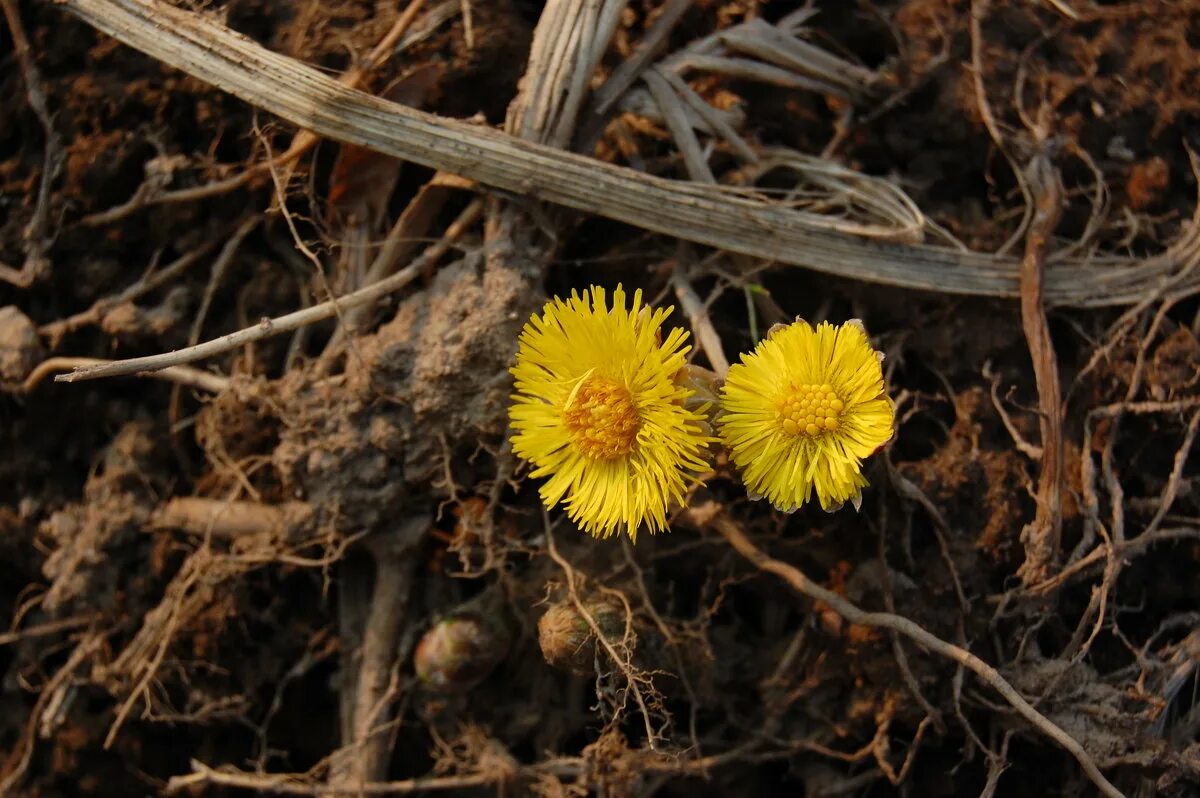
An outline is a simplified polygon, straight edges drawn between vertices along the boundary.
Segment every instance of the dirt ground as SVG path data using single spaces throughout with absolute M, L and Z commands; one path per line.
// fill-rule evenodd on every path
M 684 72 L 697 100 L 729 121 L 751 153 L 799 152 L 890 183 L 913 200 L 926 244 L 1005 254 L 1023 270 L 1020 299 L 916 290 L 751 259 L 479 186 L 326 139 L 284 164 L 296 127 L 99 33 L 55 2 L 0 0 L 0 569 L 0 794 L 30 797 L 287 794 L 986 796 L 1100 795 L 1087 761 L 1124 796 L 1200 796 L 1200 283 L 1193 279 L 1200 142 L 1200 1 L 899 0 L 819 3 L 798 34 L 855 85 L 763 80 L 768 49 L 739 51 L 746 65 Z M 750 497 L 722 458 L 661 535 L 592 540 L 538 501 L 537 485 L 506 445 L 509 369 L 520 327 L 548 296 L 617 282 L 640 289 L 710 343 L 692 354 L 704 366 L 746 350 L 776 321 L 862 318 L 881 351 L 898 422 L 896 439 L 869 462 L 862 510 L 777 512 Z M 355 68 L 391 30 L 406 29 L 403 48 L 362 72 L 360 88 L 427 112 L 500 127 L 521 90 L 535 30 L 563 3 L 505 0 L 410 2 L 207 0 L 180 4 L 335 78 Z M 794 0 L 630 0 L 588 84 L 599 94 L 657 24 L 666 28 L 655 64 L 709 42 L 797 19 Z M 638 81 L 604 113 L 590 97 L 565 144 L 605 161 L 681 181 L 697 177 L 671 125 Z M 155 355 L 213 339 L 361 288 L 421 256 L 410 282 L 380 301 L 150 377 L 56 383 L 51 375 L 85 362 Z M 1100 276 L 1111 258 L 1179 261 L 1146 277 L 1140 298 L 1116 304 L 1039 301 L 1037 274 L 1080 263 Z M 904 618 L 993 669 L 1042 719 L 1034 723 L 970 665 L 798 590 L 774 565 L 788 564 L 858 608 Z M 755 174 L 730 138 L 699 135 L 714 180 L 782 196 L 785 178 Z M 789 198 L 833 219 L 859 212 L 811 185 Z M 736 537 L 769 556 L 766 563 L 731 545 Z

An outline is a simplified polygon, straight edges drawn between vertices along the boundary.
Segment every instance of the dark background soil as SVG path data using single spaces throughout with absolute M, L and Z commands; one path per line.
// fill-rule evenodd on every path
M 0 636 L 0 772 L 20 797 L 154 795 L 197 762 L 265 773 L 309 771 L 338 749 L 340 670 L 353 649 L 339 632 L 339 606 L 373 576 L 360 536 L 386 535 L 405 517 L 429 514 L 435 528 L 410 551 L 415 573 L 403 624 L 390 778 L 470 774 L 507 779 L 505 795 L 1077 795 L 1093 790 L 1072 758 L 1032 731 L 980 682 L 914 647 L 878 631 L 850 625 L 749 565 L 685 512 L 666 536 L 593 541 L 560 522 L 552 536 L 586 598 L 627 601 L 633 653 L 659 756 L 623 674 L 599 653 L 600 675 L 574 676 L 547 664 L 538 645 L 538 618 L 566 597 L 567 572 L 550 554 L 535 487 L 503 446 L 512 331 L 481 322 L 512 310 L 523 320 L 541 298 L 488 292 L 460 265 L 429 275 L 386 304 L 378 323 L 332 365 L 320 360 L 333 324 L 266 341 L 203 365 L 234 379 L 219 397 L 147 379 L 19 385 L 42 356 L 131 357 L 184 347 L 208 293 L 200 341 L 326 298 L 278 212 L 250 231 L 218 282 L 211 281 L 215 254 L 242 221 L 271 207 L 269 178 L 213 198 L 147 207 L 110 223 L 88 219 L 133 197 L 155 158 L 176 190 L 220 179 L 287 146 L 296 131 L 229 96 L 103 37 L 48 2 L 17 2 L 64 155 L 43 211 L 48 271 L 26 288 L 0 282 L 0 307 L 15 306 L 39 332 L 0 323 L 0 614 L 14 630 Z M 1153 294 L 1138 309 L 1050 310 L 1049 322 L 1066 400 L 1062 569 L 1111 537 L 1161 536 L 1039 593 L 1021 588 L 1021 529 L 1033 518 L 1038 468 L 1003 422 L 1036 445 L 1038 396 L 1017 303 L 884 288 L 777 266 L 735 280 L 717 267 L 695 280 L 728 353 L 746 350 L 773 320 L 863 318 L 881 351 L 900 416 L 897 439 L 871 463 L 862 512 L 775 514 L 720 470 L 692 498 L 693 507 L 720 505 L 776 556 L 868 609 L 890 608 L 991 662 L 1043 712 L 1073 735 L 1126 795 L 1200 795 L 1200 502 L 1194 453 L 1200 377 L 1200 300 Z M 1188 150 L 1200 151 L 1200 4 L 1192 2 L 1075 3 L 1074 22 L 1045 2 L 993 2 L 982 27 L 987 100 L 1015 152 L 1032 145 L 1017 109 L 1048 108 L 1067 200 L 1052 247 L 1065 247 L 1087 231 L 1098 177 L 1105 191 L 1096 251 L 1142 256 L 1161 252 L 1191 220 L 1198 192 Z M 818 155 L 839 135 L 829 158 L 899 184 L 932 220 L 972 248 L 995 252 L 1018 229 L 1024 204 L 1012 170 L 985 127 L 971 69 L 970 4 L 953 0 L 823 4 L 811 41 L 888 76 L 882 98 L 864 102 L 841 136 L 839 103 L 811 93 L 712 77 L 697 90 L 741 102 L 749 141 Z M 420 67 L 431 70 L 411 103 L 438 114 L 501 122 L 522 74 L 539 2 L 473 0 L 474 48 L 456 18 L 370 80 L 376 93 Z M 264 45 L 336 73 L 380 39 L 399 11 L 388 3 L 231 1 L 203 5 Z M 0 27 L 0 262 L 20 268 L 37 208 L 48 136 L 31 107 L 8 27 Z M 572 218 L 540 283 L 547 295 L 619 281 L 670 302 L 666 267 L 676 243 L 601 219 Z M 507 630 L 469 688 L 438 691 L 416 681 L 410 654 L 430 625 L 466 601 Z M 301 232 L 333 270 L 347 206 L 337 144 L 324 141 L 304 160 L 288 198 Z M 238 540 L 160 522 L 163 508 L 175 497 L 245 500 L 276 507 L 302 500 L 319 511 L 288 532 Z M 697 0 L 670 37 L 670 50 L 756 14 L 776 21 L 799 3 Z M 57 323 L 210 242 L 210 251 L 168 284 L 67 331 Z M 632 134 L 644 164 L 665 176 L 684 175 L 666 131 L 648 122 Z M 390 225 L 432 173 L 408 164 L 378 204 Z M 643 33 L 655 2 L 634 0 L 602 70 L 614 68 Z M 444 227 L 468 202 L 465 191 L 437 215 Z M 624 163 L 611 129 L 596 154 Z M 188 795 L 243 794 L 232 787 L 201 785 Z M 452 788 L 451 793 L 491 794 L 496 786 Z M 1096 411 L 1136 402 L 1142 411 Z

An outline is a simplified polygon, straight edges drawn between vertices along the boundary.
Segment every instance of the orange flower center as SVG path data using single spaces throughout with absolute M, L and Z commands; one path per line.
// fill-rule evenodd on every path
M 812 438 L 838 428 L 840 415 L 845 405 L 828 383 L 819 385 L 793 383 L 788 386 L 776 403 L 776 422 L 785 433 L 794 436 L 806 435 Z
M 573 436 L 576 445 L 589 457 L 600 460 L 612 459 L 628 454 L 633 448 L 641 423 L 632 395 L 624 385 L 606 377 L 590 374 L 577 386 L 564 411 L 564 423 Z

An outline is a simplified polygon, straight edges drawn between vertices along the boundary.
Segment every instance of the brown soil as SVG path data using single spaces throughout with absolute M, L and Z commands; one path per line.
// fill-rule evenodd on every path
M 1018 303 L 882 288 L 786 267 L 701 269 L 692 277 L 728 354 L 746 350 L 773 321 L 862 318 L 882 351 L 899 422 L 897 438 L 870 463 L 862 511 L 777 513 L 749 498 L 726 467 L 714 472 L 663 536 L 593 541 L 563 522 L 547 528 L 533 481 L 505 445 L 510 362 L 520 327 L 546 296 L 619 281 L 668 302 L 676 243 L 598 218 L 535 211 L 527 264 L 497 269 L 488 256 L 432 268 L 335 342 L 329 321 L 195 365 L 230 378 L 218 395 L 149 379 L 22 385 L 45 357 L 120 358 L 166 352 L 279 316 L 353 287 L 354 242 L 378 241 L 430 180 L 430 171 L 324 141 L 298 163 L 287 192 L 291 221 L 325 269 L 319 276 L 273 204 L 275 184 L 266 170 L 229 192 L 109 216 L 149 182 L 173 191 L 225 180 L 287 148 L 297 131 L 217 90 L 102 36 L 51 3 L 12 2 L 29 39 L 60 155 L 36 113 L 8 26 L 0 26 L 0 262 L 15 270 L 40 251 L 45 264 L 27 286 L 0 281 L 0 619 L 0 781 L 14 797 L 155 795 L 202 767 L 235 769 L 174 786 L 195 797 L 272 792 L 267 774 L 294 773 L 300 794 L 336 778 L 349 698 L 368 689 L 358 668 L 377 622 L 380 579 L 400 584 L 379 692 L 396 711 L 379 766 L 397 792 L 428 788 L 463 795 L 1087 795 L 1095 791 L 1074 758 L 1039 734 L 970 673 L 880 629 L 853 624 L 737 555 L 701 512 L 725 512 L 757 545 L 865 609 L 895 612 L 988 661 L 1049 720 L 1066 730 L 1125 795 L 1200 795 L 1200 457 L 1200 301 L 1150 285 L 1141 307 L 1047 312 L 1064 399 L 1062 537 L 1046 584 L 1022 584 L 1023 532 L 1038 512 L 1039 393 Z M 1042 146 L 1024 120 L 1044 120 L 1066 196 L 1050 252 L 1087 236 L 1094 251 L 1142 256 L 1161 252 L 1192 219 L 1198 187 L 1189 154 L 1200 149 L 1200 2 L 1067 3 L 1080 18 L 1068 19 L 1050 2 L 990 3 L 976 41 L 987 105 L 981 103 L 972 66 L 971 4 L 961 0 L 825 3 L 810 24 L 812 42 L 884 76 L 844 126 L 841 99 L 711 75 L 692 84 L 714 107 L 740 106 L 747 141 L 827 156 L 852 169 L 893 179 L 934 222 L 974 249 L 997 251 L 1020 229 L 1025 202 L 1013 170 Z M 458 15 L 371 76 L 363 88 L 435 113 L 500 125 L 517 90 L 542 2 L 472 0 L 471 44 Z M 407 3 L 227 1 L 198 4 L 269 48 L 338 74 L 383 37 Z M 666 126 L 627 114 L 604 130 L 596 156 L 683 179 L 686 174 Z M 786 0 L 697 0 L 668 37 L 668 51 L 758 14 L 773 22 L 803 4 Z M 631 54 L 663 3 L 633 0 L 599 71 L 605 76 Z M 473 196 L 453 190 L 427 203 L 424 238 L 438 238 Z M 125 290 L 194 254 L 166 279 L 131 297 Z M 455 246 L 480 252 L 479 224 Z M 735 166 L 722 150 L 713 170 Z

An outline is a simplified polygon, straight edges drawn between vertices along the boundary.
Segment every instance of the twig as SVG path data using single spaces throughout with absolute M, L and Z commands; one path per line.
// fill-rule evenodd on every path
M 1142 535 L 1154 533 L 1159 527 L 1179 495 L 1184 469 L 1200 428 L 1200 410 L 1193 414 L 1187 426 L 1183 440 L 1174 457 L 1172 468 L 1166 486 L 1163 490 L 1159 502 L 1158 508 Z
M 711 129 L 712 133 L 723 138 L 739 158 L 749 163 L 757 163 L 758 155 L 737 132 L 724 114 L 720 112 L 703 99 L 684 79 L 674 72 L 663 70 L 657 70 L 685 103 L 696 112 Z
M 1028 588 L 1029 592 L 1039 594 L 1049 593 L 1071 579 L 1085 574 L 1102 559 L 1111 556 L 1115 558 L 1129 558 L 1140 554 L 1155 544 L 1181 540 L 1200 540 L 1200 528 L 1191 527 L 1160 528 L 1151 533 L 1145 533 L 1119 544 L 1113 544 L 1110 551 L 1108 546 L 1102 544 L 1097 546 L 1086 555 L 1046 581 Z M 1002 596 L 996 599 L 997 603 L 1004 600 Z
M 944 732 L 945 728 L 940 716 L 940 712 L 931 704 L 924 694 L 908 662 L 908 658 L 898 634 L 893 630 L 889 635 L 892 645 L 893 653 L 904 681 L 910 692 L 926 713 L 927 717 L 932 718 L 938 732 Z M 885 609 L 891 613 L 895 613 L 895 601 L 892 570 L 887 557 L 887 502 L 880 501 L 879 505 L 878 556 L 882 569 L 883 596 Z M 888 467 L 890 472 L 895 470 L 889 460 Z M 961 674 L 960 667 L 957 674 Z
M 654 623 L 671 651 L 676 669 L 677 675 L 689 700 L 689 731 L 694 756 L 698 758 L 703 756 L 702 746 L 697 731 L 697 716 L 703 705 L 693 686 L 684 661 L 684 650 L 679 640 L 665 622 L 655 606 L 646 583 L 644 572 L 635 559 L 632 545 L 628 539 L 622 537 L 622 552 L 626 562 L 632 571 L 641 596 L 643 607 Z
M 1028 169 L 1028 181 L 1037 193 L 1035 210 L 1029 227 L 1021 273 L 1021 314 L 1023 327 L 1034 369 L 1040 407 L 1041 457 L 1035 518 L 1020 534 L 1025 550 L 1025 560 L 1017 572 L 1026 586 L 1045 580 L 1059 554 L 1062 519 L 1062 490 L 1064 463 L 1063 440 L 1063 410 L 1057 360 L 1050 335 L 1044 303 L 1045 248 L 1061 214 L 1061 184 L 1057 173 L 1045 152 L 1033 156 Z
M 1007 146 L 988 99 L 984 81 L 983 44 L 982 24 L 989 11 L 990 0 L 972 0 L 969 13 L 969 31 L 971 47 L 971 68 L 977 108 L 991 139 L 1011 168 L 1023 196 L 1024 204 L 1021 222 L 999 249 L 997 253 L 1005 253 L 1017 243 L 1025 233 L 1032 218 L 1034 202 L 1031 193 L 1018 164 Z
M 395 274 L 374 284 L 339 298 L 272 319 L 266 317 L 256 325 L 194 346 L 162 354 L 124 360 L 83 368 L 56 377 L 56 381 L 68 382 L 153 372 L 206 358 L 313 323 L 336 316 L 339 310 L 344 311 L 367 304 L 404 287 L 449 250 L 454 240 L 480 217 L 483 203 L 476 198 L 448 228 L 444 238 L 428 248 L 408 266 Z
M 180 365 L 162 367 L 161 369 L 145 369 L 145 376 L 217 394 L 227 389 L 230 383 L 229 378 L 196 368 Z M 41 362 L 26 379 L 22 386 L 23 393 L 29 394 L 51 373 L 68 370 L 102 369 L 112 367 L 128 361 L 116 361 L 96 358 L 76 357 L 53 357 Z M 58 375 L 56 382 L 62 377 L 71 375 Z
M 349 89 L 312 68 L 275 53 L 221 26 L 212 18 L 176 8 L 160 0 L 61 0 L 64 7 L 104 32 L 318 134 L 470 178 L 504 190 L 598 214 L 645 229 L 736 252 L 862 280 L 944 292 L 1014 297 L 1019 295 L 1018 263 L 1013 259 L 926 246 L 864 241 L 841 228 L 837 220 L 714 188 L 659 178 L 509 136 L 502 132 L 428 114 Z M 1046 274 L 1046 303 L 1091 306 L 1126 304 L 1143 298 L 1149 284 L 1176 279 L 1180 267 L 1200 249 L 1200 227 L 1188 223 L 1178 241 L 1160 255 L 1142 260 L 1101 256 L 1057 265 Z
M 408 259 L 424 239 L 445 204 L 456 189 L 470 189 L 475 185 L 445 173 L 438 173 L 427 183 L 421 187 L 402 212 L 385 237 L 374 258 L 366 268 L 362 283 L 370 285 L 390 275 L 398 262 Z M 322 357 L 327 363 L 333 363 L 333 354 L 340 351 L 348 334 L 360 331 L 369 319 L 371 307 L 362 306 L 345 314 L 344 323 L 339 325 L 325 346 Z
M 849 99 L 862 95 L 877 82 L 877 75 L 869 70 L 844 60 L 798 37 L 784 31 L 760 18 L 756 18 L 718 33 L 718 39 L 732 51 L 752 56 L 767 64 L 773 64 L 799 75 L 807 76 L 831 87 L 833 95 Z
M 169 191 L 162 191 L 160 183 L 154 180 L 143 182 L 129 199 L 119 205 L 83 217 L 79 222 L 86 227 L 104 226 L 127 218 L 143 208 L 159 205 L 186 203 L 223 195 L 253 183 L 265 176 L 269 163 L 263 162 L 248 167 L 231 177 L 213 181 L 197 186 Z M 298 149 L 294 152 L 290 150 L 276 159 L 276 165 L 280 166 L 302 156 L 308 149 Z
M 864 611 L 838 594 L 814 583 L 795 567 L 770 557 L 752 543 L 734 520 L 718 509 L 709 523 L 744 557 L 760 569 L 780 577 L 799 593 L 815 601 L 822 602 L 850 623 L 892 630 L 907 637 L 925 649 L 964 666 L 999 693 L 1010 705 L 1038 731 L 1065 749 L 1075 757 L 1087 775 L 1102 793 L 1110 798 L 1123 798 L 1123 794 L 1102 774 L 1092 758 L 1075 739 L 1037 710 L 993 667 L 965 649 L 942 640 L 907 618 L 890 613 Z

